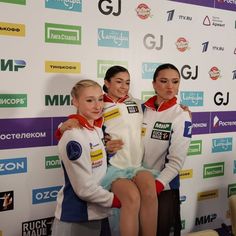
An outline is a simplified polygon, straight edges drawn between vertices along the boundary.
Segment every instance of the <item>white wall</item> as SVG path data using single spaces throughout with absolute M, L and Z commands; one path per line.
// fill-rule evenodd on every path
M 0 76 L 0 235 L 7 236 L 30 235 L 49 235 L 50 224 L 54 213 L 56 193 L 62 184 L 62 172 L 57 163 L 57 148 L 53 133 L 61 119 L 75 111 L 69 101 L 70 90 L 76 81 L 82 78 L 92 78 L 103 84 L 103 74 L 106 68 L 113 64 L 119 64 L 127 66 L 131 74 L 131 92 L 136 97 L 144 99 L 152 94 L 151 75 L 158 64 L 168 62 L 175 64 L 182 71 L 183 76 L 179 100 L 189 106 L 193 113 L 193 141 L 190 149 L 191 153 L 187 158 L 182 172 L 181 188 L 183 233 L 208 228 L 218 228 L 223 223 L 230 224 L 227 215 L 227 196 L 236 193 L 236 177 L 235 138 L 236 124 L 235 81 L 236 33 L 235 16 L 236 4 L 229 1 L 222 1 L 211 8 L 200 5 L 214 3 L 210 1 L 197 5 L 160 0 L 135 1 L 105 0 L 96 1 L 62 0 L 0 0 L 0 51 L 1 55 Z M 45 42 L 45 31 L 56 37 L 55 25 L 46 30 L 45 23 L 77 26 L 66 30 L 76 40 L 72 42 Z M 3 198 L 9 194 L 13 202 L 5 208 L 2 206 Z M 184 51 L 178 50 L 176 44 L 179 38 L 184 38 L 187 42 L 178 44 Z M 213 80 L 208 74 L 212 67 L 217 67 Z M 72 69 L 55 69 L 57 65 L 68 66 Z M 64 9 L 47 8 L 47 4 L 57 6 Z M 50 166 L 45 166 L 49 158 L 53 158 Z M 47 62 L 51 70 L 44 69 Z M 209 174 L 204 178 L 204 171 Z M 150 14 L 145 17 L 149 9 Z M 146 4 L 141 8 L 140 4 Z M 214 166 L 204 166 L 210 164 Z

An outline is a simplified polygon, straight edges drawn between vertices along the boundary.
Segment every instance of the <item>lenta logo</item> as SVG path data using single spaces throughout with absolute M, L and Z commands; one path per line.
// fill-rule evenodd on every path
M 51 43 L 55 43 L 72 44 L 81 45 L 81 26 L 73 25 L 56 24 L 50 23 L 45 23 L 45 42 Z

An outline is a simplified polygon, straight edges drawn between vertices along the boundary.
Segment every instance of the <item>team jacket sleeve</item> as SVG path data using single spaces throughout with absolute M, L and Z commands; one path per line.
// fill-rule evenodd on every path
M 100 205 L 104 207 L 111 207 L 114 196 L 114 194 L 105 189 L 100 186 L 94 178 L 92 172 L 92 168 L 89 151 L 86 147 L 85 141 L 81 137 L 78 141 L 78 136 L 73 136 L 73 131 L 66 131 L 63 136 L 61 141 L 66 142 L 62 146 L 62 150 L 58 150 L 63 154 L 61 156 L 63 164 L 74 191 L 78 197 L 85 201 L 95 203 Z
M 188 112 L 182 112 L 175 120 L 173 124 L 173 128 L 171 137 L 170 144 L 167 157 L 168 161 L 165 165 L 164 169 L 160 172 L 160 174 L 157 179 L 158 180 L 165 186 L 174 178 L 178 175 L 184 163 L 188 150 L 191 139 L 192 132 L 191 129 L 192 124 Z

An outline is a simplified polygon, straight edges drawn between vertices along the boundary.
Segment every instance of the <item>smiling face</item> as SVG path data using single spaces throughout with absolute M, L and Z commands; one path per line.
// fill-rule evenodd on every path
M 106 80 L 104 80 L 104 82 L 106 86 L 108 91 L 107 93 L 109 97 L 115 101 L 119 100 L 120 98 L 124 97 L 128 94 L 130 85 L 130 77 L 129 73 L 125 72 L 120 72 L 111 77 L 110 81 Z
M 178 93 L 179 86 L 180 82 L 180 77 L 178 71 L 169 68 L 167 69 L 160 70 L 157 76 L 153 82 L 153 87 L 157 94 L 157 103 L 159 104 L 164 101 L 167 101 L 171 99 L 177 95 Z
M 79 95 L 74 97 L 73 98 L 73 104 L 77 109 L 77 113 L 87 119 L 90 124 L 93 125 L 94 121 L 102 116 L 103 104 L 103 94 L 102 89 L 98 86 L 88 86 L 90 87 L 81 88 L 79 91 Z

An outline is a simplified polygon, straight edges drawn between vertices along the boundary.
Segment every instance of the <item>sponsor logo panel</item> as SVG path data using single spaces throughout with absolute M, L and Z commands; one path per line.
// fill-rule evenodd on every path
M 45 0 L 45 8 L 49 8 L 53 9 L 64 10 L 80 12 L 82 11 L 82 0 L 69 0 L 64 1 L 52 0 Z
M 221 176 L 225 175 L 224 174 L 224 162 L 217 162 L 219 163 L 215 163 L 205 164 L 203 167 L 203 176 L 204 180 L 206 178 L 211 178 Z
M 74 62 L 56 61 L 45 61 L 45 72 L 52 73 L 80 73 L 81 71 L 81 66 L 79 62 Z
M 45 23 L 45 42 L 52 43 L 72 44 L 81 45 L 81 30 L 82 32 L 81 26 L 75 25 L 53 24 L 55 23 Z
M 0 159 L 0 175 L 6 175 L 20 173 L 26 173 L 27 171 L 27 159 L 26 157 L 22 157 L 22 158 L 2 159 Z
M 180 179 L 186 179 L 194 177 L 193 176 L 193 169 L 189 169 L 185 170 L 181 170 L 180 173 Z
M 198 217 L 196 217 L 195 221 L 195 225 L 197 226 L 207 224 L 209 224 L 216 220 L 217 216 L 217 214 L 215 213 L 211 214 Z
M 203 106 L 204 97 L 204 93 L 203 92 L 191 91 L 182 91 L 180 92 L 181 100 L 181 104 L 184 104 L 188 106 Z
M 4 192 L 0 192 L 0 212 L 5 211 L 13 210 L 14 208 L 14 192 L 12 191 L 6 191 Z
M 213 189 L 215 190 L 212 190 L 201 192 L 198 193 L 198 198 L 197 196 L 198 201 L 211 199 L 216 198 L 218 198 L 219 194 L 219 190 L 217 189 Z
M 27 107 L 27 94 L 0 94 L 0 108 L 10 108 L 23 107 Z
M 129 32 L 127 31 L 123 31 L 119 30 L 109 29 L 99 28 L 98 31 L 98 46 L 107 47 L 125 48 L 129 48 Z
M 224 111 L 222 112 L 212 112 L 211 115 L 211 133 L 218 133 L 231 132 L 235 132 L 236 130 L 236 111 Z
M 228 187 L 228 197 L 230 197 L 232 195 L 236 195 L 236 183 L 232 183 L 234 184 L 229 184 Z
M 103 60 L 98 60 L 97 63 L 97 77 L 100 78 L 104 78 L 106 72 L 108 68 L 112 67 L 110 66 L 118 65 L 122 66 L 126 68 L 128 68 L 128 62 L 126 61 L 119 61 Z
M 189 146 L 188 153 L 187 155 L 189 156 L 194 155 L 201 155 L 202 153 L 202 140 L 192 140 Z
M 210 117 L 211 113 L 209 112 L 193 112 L 192 115 L 192 134 L 206 134 L 210 133 Z
M 20 118 L 18 119 L 0 119 L 1 134 L 0 135 L 0 149 L 7 149 L 22 148 L 31 147 L 48 146 L 52 145 L 51 141 L 55 131 L 51 129 L 51 118 Z
M 5 60 L 6 59 L 1 59 L 0 66 L 0 71 L 7 71 L 14 72 L 18 72 L 20 68 L 21 69 L 24 68 L 26 66 L 26 62 L 23 60 L 15 60 L 11 59 Z
M 15 36 L 24 37 L 25 35 L 25 25 L 23 24 L 19 24 L 3 22 L 0 22 L 0 35 Z
M 9 3 L 13 4 L 26 5 L 26 0 L 0 0 L 0 2 Z
M 143 101 L 147 101 L 147 100 L 155 95 L 155 92 L 153 91 L 142 91 L 141 94 L 141 100 Z
M 51 234 L 51 229 L 54 218 L 55 217 L 50 217 L 46 218 L 38 219 L 32 221 L 22 222 L 22 236 L 50 236 Z
M 146 63 L 148 62 L 144 63 L 146 62 L 142 63 L 142 79 L 153 79 L 153 75 L 156 69 L 160 64 L 161 66 L 161 63 Z
M 62 186 L 51 186 L 53 187 L 49 187 L 37 189 L 33 189 L 32 192 L 32 204 L 39 204 L 49 202 L 56 201 L 57 195 Z
M 227 137 L 225 138 L 221 138 L 213 139 L 212 142 L 212 153 L 225 152 L 232 151 L 233 140 L 232 137 Z
M 48 169 L 61 168 L 61 162 L 58 156 L 46 156 L 45 159 L 45 169 Z

